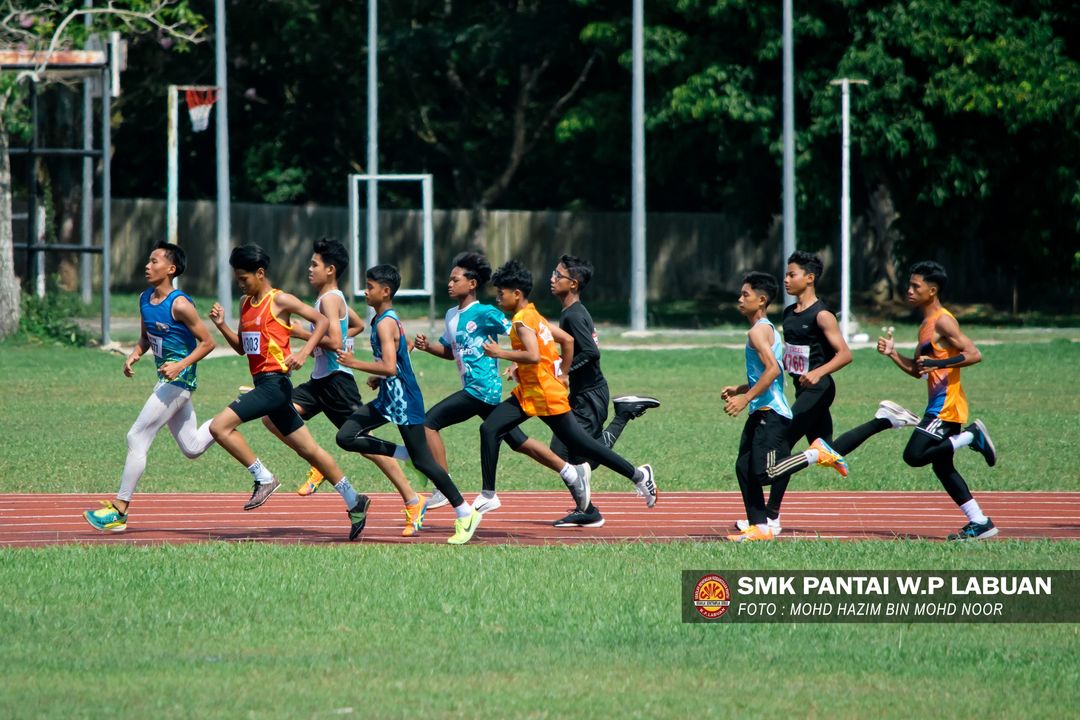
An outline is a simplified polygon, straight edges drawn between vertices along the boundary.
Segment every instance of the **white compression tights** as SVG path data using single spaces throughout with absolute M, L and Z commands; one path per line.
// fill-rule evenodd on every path
M 158 431 L 167 424 L 183 454 L 191 460 L 199 456 L 214 442 L 209 429 L 211 421 L 206 421 L 201 427 L 197 425 L 196 415 L 191 403 L 191 391 L 166 383 L 159 383 L 144 405 L 142 410 L 127 434 L 128 451 L 119 492 L 117 496 L 119 500 L 129 501 L 146 467 L 148 451 Z

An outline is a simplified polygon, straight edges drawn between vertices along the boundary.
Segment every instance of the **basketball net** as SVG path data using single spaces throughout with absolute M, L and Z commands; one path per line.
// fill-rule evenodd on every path
M 218 96 L 218 92 L 216 88 L 202 90 L 198 89 L 191 89 L 185 90 L 185 98 L 189 113 L 193 132 L 200 132 L 207 129 L 212 107 Z

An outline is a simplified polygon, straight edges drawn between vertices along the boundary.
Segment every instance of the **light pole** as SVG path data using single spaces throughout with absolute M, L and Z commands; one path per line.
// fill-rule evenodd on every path
M 215 74 L 218 90 L 217 109 L 218 115 L 215 124 L 217 195 L 216 210 L 217 280 L 218 301 L 224 309 L 226 321 L 232 325 L 232 273 L 229 266 L 229 258 L 231 251 L 231 195 L 229 173 L 228 99 L 226 53 L 226 17 L 224 0 L 215 0 Z
M 831 81 L 830 85 L 840 85 L 841 91 L 842 147 L 841 229 L 841 303 L 840 326 L 845 342 L 850 340 L 849 322 L 850 316 L 850 120 L 850 84 L 866 85 L 867 81 L 859 79 L 842 78 Z
M 631 331 L 640 332 L 646 329 L 646 232 L 644 125 L 643 25 L 643 0 L 633 0 L 632 58 L 632 184 L 631 247 Z
M 783 92 L 783 221 L 783 237 L 781 265 L 781 279 L 786 271 L 786 260 L 796 249 L 794 129 L 794 98 L 793 27 L 793 0 L 783 0 Z

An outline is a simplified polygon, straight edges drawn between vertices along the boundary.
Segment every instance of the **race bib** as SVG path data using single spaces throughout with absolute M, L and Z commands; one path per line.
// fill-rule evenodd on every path
M 147 333 L 148 338 L 151 350 L 156 358 L 163 358 L 163 339 L 162 337 Z
M 247 355 L 261 355 L 261 332 L 242 332 L 241 335 L 243 351 Z
M 807 373 L 809 369 L 809 364 L 810 346 L 786 344 L 783 359 L 784 370 L 793 375 L 803 375 Z

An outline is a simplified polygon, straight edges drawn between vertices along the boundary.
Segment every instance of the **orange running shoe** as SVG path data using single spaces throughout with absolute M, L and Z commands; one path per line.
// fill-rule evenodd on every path
M 747 529 L 740 533 L 727 536 L 728 541 L 737 542 L 772 541 L 775 536 L 771 530 L 762 531 L 756 524 L 751 524 Z
M 406 505 L 403 510 L 406 519 L 404 528 L 402 532 L 402 537 L 410 537 L 421 531 L 425 510 L 425 506 L 426 498 L 422 495 L 418 495 L 418 503 L 411 505 Z
M 324 480 L 323 475 L 314 467 L 310 467 L 306 479 L 297 490 L 297 494 L 301 496 L 308 496 L 315 493 Z
M 842 477 L 848 477 L 848 467 L 845 458 L 837 452 L 824 440 L 820 438 L 813 441 L 810 446 L 810 449 L 817 450 L 819 454 L 817 464 L 821 466 L 834 468 Z

